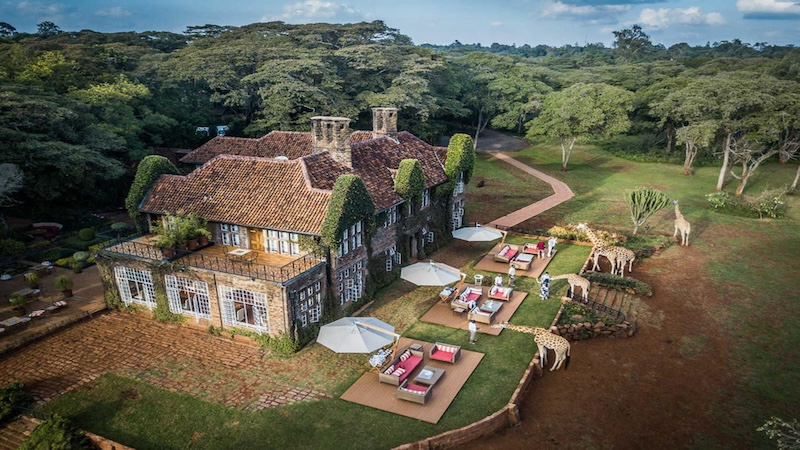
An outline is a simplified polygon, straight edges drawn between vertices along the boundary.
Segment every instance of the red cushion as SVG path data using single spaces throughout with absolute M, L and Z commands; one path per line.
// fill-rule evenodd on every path
M 431 358 L 435 359 L 448 361 L 452 360 L 453 356 L 453 352 L 447 352 L 436 349 L 431 355 Z
M 510 259 L 514 257 L 517 253 L 517 250 L 511 249 L 509 249 L 509 250 L 505 256 Z
M 420 392 L 423 393 L 427 391 L 428 389 L 427 387 L 409 383 L 406 387 L 407 390 Z

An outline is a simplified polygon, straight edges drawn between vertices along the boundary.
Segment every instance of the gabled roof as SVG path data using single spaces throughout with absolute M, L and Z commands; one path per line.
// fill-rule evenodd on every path
M 184 211 L 194 212 L 210 221 L 232 223 L 251 227 L 268 228 L 312 234 L 319 234 L 331 192 L 338 177 L 344 174 L 356 174 L 362 178 L 378 211 L 404 201 L 394 190 L 393 173 L 403 159 L 418 159 L 425 175 L 427 189 L 447 181 L 444 166 L 447 149 L 429 145 L 409 132 L 400 132 L 394 137 L 372 138 L 372 132 L 358 131 L 350 135 L 353 168 L 339 163 L 328 151 L 312 154 L 310 133 L 295 133 L 273 132 L 261 139 L 250 139 L 223 137 L 215 138 L 193 152 L 199 155 L 202 148 L 210 155 L 209 144 L 217 140 L 212 151 L 231 151 L 238 155 L 222 154 L 213 158 L 187 176 L 163 175 L 156 183 L 142 203 L 142 212 L 157 213 Z M 283 142 L 283 149 L 294 149 L 296 157 L 286 151 L 278 155 L 263 142 Z M 279 161 L 265 156 L 270 150 L 274 156 L 288 156 L 289 161 Z M 249 152 L 260 152 L 259 155 L 241 156 Z M 295 143 L 288 143 L 289 137 L 296 139 Z
M 220 155 L 186 176 L 166 175 L 161 176 L 143 201 L 141 211 L 162 214 L 166 212 L 174 213 L 178 211 L 193 212 L 210 221 L 230 223 L 251 227 L 267 228 L 319 235 L 331 193 L 315 189 L 308 183 L 303 165 L 298 161 L 276 161 L 271 159 L 228 155 Z

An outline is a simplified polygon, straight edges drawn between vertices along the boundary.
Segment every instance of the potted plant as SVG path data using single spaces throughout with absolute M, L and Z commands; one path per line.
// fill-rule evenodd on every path
M 201 247 L 207 245 L 212 235 L 210 231 L 209 231 L 204 224 L 203 226 L 199 227 L 196 231 L 198 238 L 198 242 Z
M 9 298 L 9 302 L 13 307 L 14 310 L 19 310 L 23 309 L 27 301 L 26 297 L 16 292 L 11 294 Z
M 55 278 L 54 282 L 55 288 L 61 291 L 64 297 L 68 298 L 72 297 L 73 293 L 72 291 L 73 287 L 73 279 L 66 275 L 61 275 Z
M 34 272 L 29 272 L 24 275 L 25 279 L 31 289 L 38 289 L 39 287 L 39 283 L 40 279 L 38 274 Z
M 70 265 L 75 273 L 81 273 L 83 268 L 85 267 L 86 262 L 88 259 L 88 253 L 83 251 L 74 252 L 73 256 L 74 262 Z
M 174 257 L 175 253 L 175 238 L 173 233 L 166 233 L 162 234 L 159 234 L 156 239 L 156 246 L 161 249 L 162 255 L 165 258 L 170 258 Z

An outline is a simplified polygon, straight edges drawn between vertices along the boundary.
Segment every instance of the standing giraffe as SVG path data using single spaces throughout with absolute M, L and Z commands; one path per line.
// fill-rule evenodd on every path
M 569 284 L 571 293 L 574 295 L 575 289 L 576 286 L 581 287 L 583 300 L 585 303 L 588 302 L 588 294 L 590 286 L 590 281 L 587 279 L 577 274 L 563 274 L 551 277 L 551 281 L 552 280 L 566 279 Z
M 690 224 L 685 218 L 682 214 L 679 209 L 678 201 L 677 199 L 672 201 L 675 207 L 675 213 L 676 217 L 675 222 L 675 229 L 673 237 L 676 237 L 680 230 L 681 236 L 681 245 L 688 246 L 688 241 L 691 228 Z
M 588 237 L 595 247 L 595 250 L 592 270 L 599 270 L 599 256 L 605 256 L 611 264 L 612 274 L 616 274 L 618 269 L 620 272 L 620 276 L 624 276 L 625 263 L 629 263 L 629 272 L 632 271 L 632 264 L 635 259 L 635 253 L 628 249 L 618 246 L 610 246 L 604 240 L 600 238 L 585 223 L 581 223 L 576 227 L 585 231 Z
M 555 356 L 555 360 L 550 370 L 551 371 L 561 368 L 562 362 L 566 371 L 568 367 L 570 358 L 570 344 L 566 339 L 551 332 L 543 328 L 537 327 L 510 325 L 507 321 L 503 323 L 492 325 L 491 328 L 505 328 L 520 332 L 535 335 L 534 340 L 537 344 L 543 367 L 546 365 L 547 353 L 547 349 L 554 349 Z

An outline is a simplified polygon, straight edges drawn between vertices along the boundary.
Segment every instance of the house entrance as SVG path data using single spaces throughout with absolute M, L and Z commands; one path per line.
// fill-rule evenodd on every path
M 412 235 L 409 239 L 410 239 L 409 243 L 410 251 L 410 260 L 412 261 L 417 259 L 418 253 L 417 248 L 417 246 L 418 248 L 416 235 Z
M 263 232 L 261 229 L 251 228 L 248 230 L 249 236 L 250 248 L 254 250 L 263 251 L 265 250 Z

